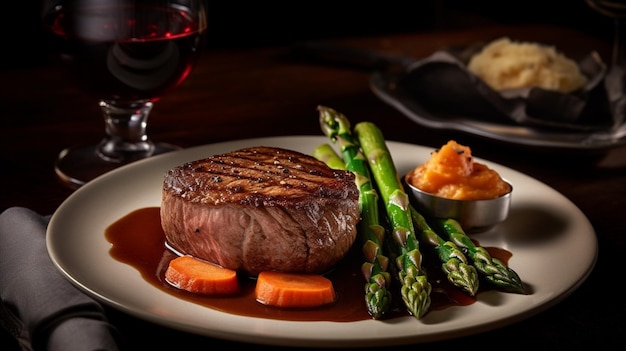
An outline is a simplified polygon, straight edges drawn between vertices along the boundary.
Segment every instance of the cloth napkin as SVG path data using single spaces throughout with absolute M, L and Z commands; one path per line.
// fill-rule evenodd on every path
M 624 120 L 626 98 L 624 94 L 624 72 L 619 68 L 607 66 L 596 52 L 591 52 L 577 61 L 582 73 L 589 78 L 587 84 L 577 92 L 563 93 L 535 87 L 505 91 L 496 91 L 466 68 L 470 58 L 481 49 L 482 44 L 463 49 L 448 49 L 435 52 L 431 55 L 410 65 L 398 82 L 398 88 L 421 103 L 427 110 L 440 116 L 460 116 L 492 122 L 525 125 L 535 127 L 557 129 L 570 132 L 588 132 L 608 130 L 618 127 Z
M 122 343 L 121 337 L 116 329 L 108 323 L 102 306 L 72 285 L 55 267 L 47 252 L 45 234 L 50 216 L 42 216 L 29 209 L 18 207 L 11 207 L 0 214 L 0 297 L 2 301 L 0 308 L 0 324 L 16 338 L 22 350 L 79 351 L 100 350 L 113 351 L 118 350 Z

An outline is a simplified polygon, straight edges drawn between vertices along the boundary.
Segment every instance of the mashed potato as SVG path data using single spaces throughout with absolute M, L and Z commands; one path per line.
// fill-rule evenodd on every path
M 586 84 L 587 78 L 581 73 L 577 63 L 560 53 L 553 47 L 530 42 L 514 42 L 507 38 L 500 38 L 488 44 L 483 50 L 472 57 L 468 65 L 468 69 L 486 82 L 489 86 L 498 91 L 508 89 L 538 87 L 549 90 L 553 90 L 565 93 L 569 93 L 579 89 Z

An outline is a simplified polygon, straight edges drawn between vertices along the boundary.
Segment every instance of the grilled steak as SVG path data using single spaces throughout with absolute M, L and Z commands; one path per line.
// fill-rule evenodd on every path
M 287 272 L 322 273 L 329 269 L 345 255 L 356 238 L 356 226 L 360 218 L 358 203 L 359 192 L 352 172 L 335 170 L 312 157 L 298 152 L 279 148 L 259 146 L 234 151 L 187 163 L 169 170 L 165 175 L 161 209 L 161 222 L 169 245 L 181 254 L 188 254 L 228 268 L 246 272 L 254 277 L 261 271 L 273 270 Z

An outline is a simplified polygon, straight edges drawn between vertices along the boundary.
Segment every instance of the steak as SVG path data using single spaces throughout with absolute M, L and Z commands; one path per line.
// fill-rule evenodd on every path
M 227 268 L 245 272 L 252 276 L 264 271 L 278 271 L 300 273 L 322 273 L 330 269 L 345 256 L 356 238 L 356 226 L 360 218 L 358 201 L 359 193 L 353 172 L 332 169 L 322 162 L 312 157 L 295 151 L 272 147 L 258 146 L 238 150 L 190 162 L 173 168 L 166 172 L 163 185 L 161 212 L 161 221 L 168 245 L 180 254 L 187 254 Z

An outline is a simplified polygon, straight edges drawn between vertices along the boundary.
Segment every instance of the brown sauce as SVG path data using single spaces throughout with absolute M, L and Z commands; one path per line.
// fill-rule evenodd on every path
M 241 277 L 241 292 L 235 295 L 221 296 L 208 296 L 193 294 L 173 287 L 165 281 L 164 274 L 170 260 L 177 256 L 165 247 L 165 236 L 161 228 L 159 207 L 149 207 L 136 210 L 119 219 L 108 227 L 105 234 L 108 241 L 112 243 L 110 253 L 112 257 L 136 268 L 147 282 L 167 293 L 205 307 L 233 314 L 255 317 L 295 321 L 323 321 L 348 322 L 371 319 L 367 311 L 364 300 L 364 280 L 360 270 L 362 259 L 357 245 L 336 268 L 326 274 L 333 284 L 337 294 L 337 301 L 325 306 L 308 309 L 284 309 L 268 307 L 256 301 L 254 295 L 255 280 L 248 277 Z M 436 261 L 425 256 L 423 261 L 433 288 L 430 311 L 441 310 L 451 306 L 466 306 L 474 303 L 476 299 L 465 294 L 446 281 L 438 266 L 428 266 L 427 262 Z M 400 295 L 394 296 L 395 306 L 386 318 L 391 318 L 409 315 L 402 304 Z M 486 248 L 493 257 L 501 260 L 506 265 L 511 255 L 508 251 L 496 248 Z M 479 293 L 488 289 L 481 286 Z M 392 290 L 399 291 L 399 287 Z

